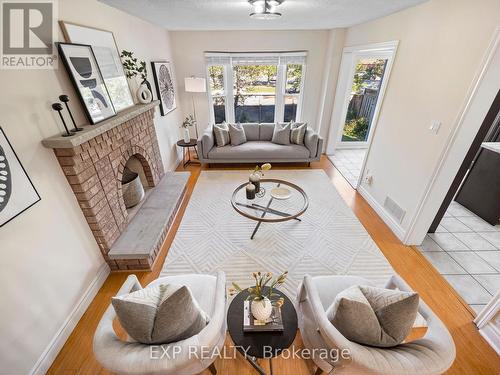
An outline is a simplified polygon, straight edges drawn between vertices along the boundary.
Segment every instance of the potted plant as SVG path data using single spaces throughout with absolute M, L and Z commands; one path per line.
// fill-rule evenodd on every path
M 147 79 L 147 75 L 146 62 L 142 60 L 138 60 L 137 58 L 133 56 L 134 52 L 123 50 L 120 56 L 123 60 L 123 65 L 125 72 L 127 78 L 131 79 L 138 76 L 142 79 L 137 90 L 136 95 L 138 100 L 142 103 L 148 103 L 152 101 L 152 91 L 150 83 Z
M 262 321 L 266 321 L 271 315 L 273 306 L 281 307 L 285 300 L 273 291 L 285 282 L 289 271 L 286 271 L 273 280 L 273 275 L 270 273 L 263 274 L 260 272 L 254 272 L 252 275 L 255 280 L 255 285 L 245 289 L 250 293 L 246 300 L 251 300 L 251 312 L 255 319 Z M 232 282 L 233 288 L 229 288 L 229 293 L 233 295 L 244 290 L 236 283 Z
M 184 135 L 183 133 L 184 141 L 184 142 L 189 143 L 190 141 L 190 134 L 189 127 L 197 126 L 196 125 L 196 121 L 193 116 L 194 115 L 190 115 L 186 117 L 181 126 L 184 130 Z

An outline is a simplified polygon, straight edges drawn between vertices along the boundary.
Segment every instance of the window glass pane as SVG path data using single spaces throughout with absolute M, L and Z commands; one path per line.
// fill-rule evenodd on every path
M 211 66 L 208 68 L 209 72 L 209 79 L 210 89 L 212 96 L 220 95 L 224 95 L 224 71 L 223 66 Z
M 387 62 L 387 59 L 359 59 L 356 64 L 348 107 L 342 137 L 342 142 L 363 142 L 367 141 L 373 117 L 377 104 L 379 93 Z
M 225 106 L 225 97 L 214 97 L 213 100 L 213 106 L 215 123 L 217 124 L 226 121 Z
M 303 67 L 301 64 L 288 64 L 286 70 L 286 80 L 285 91 L 287 94 L 291 94 L 300 93 L 300 89 L 302 77 L 302 73 Z
M 298 96 L 294 95 L 292 96 L 288 95 L 290 96 L 285 96 L 284 111 L 284 121 L 287 122 L 294 121 L 296 120 L 296 116 L 298 101 Z
M 248 122 L 255 123 L 270 123 L 274 122 L 275 110 L 275 101 L 276 97 L 273 95 L 241 95 L 237 103 L 235 103 L 235 122 L 248 123 Z
M 237 122 L 274 122 L 274 117 L 276 97 L 276 84 L 277 66 L 273 65 L 235 65 L 233 69 L 235 120 Z

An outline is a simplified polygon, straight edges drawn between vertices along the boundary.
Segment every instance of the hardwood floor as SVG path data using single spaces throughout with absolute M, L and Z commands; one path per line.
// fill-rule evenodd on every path
M 424 300 L 443 321 L 453 336 L 457 350 L 457 359 L 447 374 L 489 374 L 500 373 L 500 360 L 496 353 L 481 337 L 472 321 L 474 316 L 468 306 L 422 255 L 417 249 L 403 245 L 395 236 L 368 204 L 348 183 L 326 158 L 322 157 L 320 162 L 312 163 L 311 167 L 325 170 L 332 182 L 387 258 L 393 267 Z M 110 374 L 101 367 L 94 358 L 92 350 L 92 340 L 95 329 L 102 315 L 108 306 L 111 298 L 117 292 L 129 273 L 121 272 L 111 274 L 106 281 L 55 360 L 47 374 Z M 160 255 L 151 272 L 136 273 L 140 281 L 144 285 L 157 278 L 186 208 L 202 167 L 190 165 L 185 169 L 192 172 L 184 198 L 177 216 L 162 248 Z M 278 357 L 273 359 L 273 374 L 293 374 L 299 375 L 313 374 L 315 369 L 311 361 L 295 359 L 286 359 Z M 232 360 L 217 360 L 215 364 L 219 374 L 255 375 L 255 370 L 240 356 Z M 274 166 L 274 169 L 292 169 L 305 168 L 296 165 L 288 166 Z M 299 333 L 294 344 L 298 347 L 303 345 Z M 262 361 L 263 369 L 269 369 L 269 361 Z M 237 169 L 242 167 L 232 166 L 219 169 Z M 202 375 L 211 374 L 207 369 Z M 226 345 L 230 344 L 231 339 L 227 338 Z M 181 165 L 177 170 L 184 170 Z

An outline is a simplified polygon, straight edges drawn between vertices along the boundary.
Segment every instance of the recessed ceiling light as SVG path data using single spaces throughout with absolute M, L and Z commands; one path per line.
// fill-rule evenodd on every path
M 254 11 L 250 15 L 251 18 L 265 20 L 277 19 L 277 18 L 281 17 L 282 13 L 276 12 L 276 7 L 280 5 L 284 0 L 248 0 L 249 3 L 254 7 Z

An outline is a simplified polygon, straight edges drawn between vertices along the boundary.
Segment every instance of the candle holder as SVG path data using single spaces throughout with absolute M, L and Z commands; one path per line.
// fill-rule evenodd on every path
M 52 105 L 52 109 L 58 112 L 64 127 L 66 131 L 67 132 L 60 135 L 63 137 L 67 137 L 75 135 L 71 133 L 70 133 L 62 115 L 61 111 L 63 110 L 63 106 L 59 103 L 53 103 Z
M 255 186 L 256 190 L 256 192 L 259 192 L 260 190 L 260 183 L 261 177 L 260 173 L 256 172 L 253 172 L 249 177 L 249 182 Z
M 61 102 L 65 103 L 66 108 L 68 111 L 74 127 L 75 128 L 70 131 L 73 132 L 78 132 L 83 130 L 83 128 L 78 127 L 72 115 L 72 113 L 69 107 L 68 103 L 70 99 L 69 100 L 69 96 L 65 95 L 60 95 L 58 99 L 62 101 Z
M 251 200 L 255 199 L 256 193 L 256 187 L 252 183 L 248 183 L 246 187 L 246 198 L 250 200 Z

